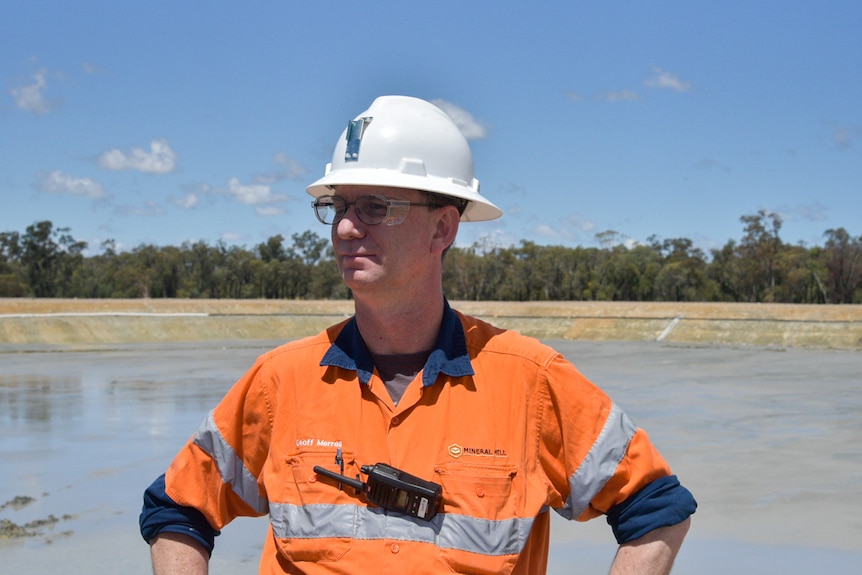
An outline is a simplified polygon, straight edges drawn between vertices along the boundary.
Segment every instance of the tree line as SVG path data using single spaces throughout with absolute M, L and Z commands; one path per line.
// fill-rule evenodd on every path
M 862 303 L 862 236 L 853 237 L 843 228 L 826 230 L 822 247 L 785 244 L 779 236 L 782 220 L 778 214 L 761 211 L 740 217 L 744 235 L 707 254 L 687 238 L 660 239 L 653 235 L 646 243 L 627 247 L 613 230 L 597 234 L 599 247 L 542 246 L 526 240 L 509 247 L 487 246 L 480 242 L 468 247 L 452 246 L 444 261 L 444 291 L 451 300 L 520 301 L 554 300 L 685 301 L 810 303 Z M 68 228 L 56 227 L 49 221 L 39 221 L 22 232 L 0 232 L 0 297 L 127 298 L 223 298 L 348 299 L 351 294 L 340 280 L 329 240 L 309 231 L 286 238 L 278 234 L 252 248 L 189 241 L 178 247 L 144 244 L 127 251 L 117 251 L 115 241 L 103 242 L 100 254 L 86 256 L 87 243 L 74 239 Z

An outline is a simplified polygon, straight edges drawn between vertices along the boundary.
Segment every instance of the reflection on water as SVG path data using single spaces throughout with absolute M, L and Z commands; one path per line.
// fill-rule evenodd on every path
M 142 426 L 150 434 L 163 434 L 174 421 L 183 426 L 190 420 L 197 420 L 218 401 L 239 375 L 249 367 L 261 348 L 238 349 L 226 354 L 223 349 L 181 349 L 155 350 L 146 353 L 125 351 L 25 354 L 1 354 L 3 366 L 0 376 L 0 425 L 3 432 L 31 436 L 67 437 L 71 433 L 120 433 L 132 438 L 139 434 Z
M 220 347 L 199 348 L 182 346 L 165 349 L 20 354 L 0 353 L 0 461 L 0 505 L 18 496 L 34 497 L 35 501 L 20 510 L 2 509 L 0 517 L 21 524 L 51 516 L 73 518 L 57 528 L 82 532 L 121 519 L 124 526 L 133 526 L 143 488 L 164 470 L 175 452 L 197 427 L 200 421 L 264 348 L 236 348 L 227 353 Z
M 0 375 L 0 423 L 23 420 L 26 425 L 49 422 L 53 420 L 68 419 L 81 411 L 81 382 L 79 378 L 59 377 L 55 378 L 26 376 L 14 377 L 7 375 Z
M 28 526 L 35 537 L 4 541 L 0 535 L 0 555 L 9 571 L 34 574 L 62 572 L 89 574 L 99 569 L 88 558 L 94 554 L 112 556 L 117 572 L 149 574 L 146 546 L 136 530 L 143 489 L 166 468 L 172 457 L 230 386 L 252 364 L 257 355 L 274 345 L 267 342 L 258 346 L 201 344 L 175 345 L 165 349 L 155 346 L 82 352 L 0 353 L 0 519 L 19 527 Z M 253 542 L 241 540 L 244 549 L 232 557 L 258 556 L 255 547 L 262 539 L 263 522 L 246 531 Z M 2 506 L 18 497 L 28 504 Z

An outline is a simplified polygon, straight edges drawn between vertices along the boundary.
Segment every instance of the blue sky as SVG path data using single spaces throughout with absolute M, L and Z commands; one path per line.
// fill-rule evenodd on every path
M 406 94 L 434 101 L 458 118 L 470 140 L 482 192 L 506 212 L 499 221 L 462 224 L 458 244 L 512 245 L 524 240 L 545 244 L 596 246 L 596 233 L 614 231 L 620 241 L 645 242 L 649 237 L 690 239 L 706 251 L 742 237 L 741 216 L 764 210 L 782 215 L 784 242 L 822 245 L 825 230 L 843 227 L 853 236 L 862 235 L 862 7 L 859 1 L 763 1 L 451 2 L 114 2 L 3 2 L 0 23 L 0 231 L 23 231 L 32 223 L 48 219 L 97 251 L 110 238 L 122 249 L 197 241 L 253 246 L 276 234 L 329 233 L 313 216 L 305 186 L 321 175 L 344 126 L 379 94 Z

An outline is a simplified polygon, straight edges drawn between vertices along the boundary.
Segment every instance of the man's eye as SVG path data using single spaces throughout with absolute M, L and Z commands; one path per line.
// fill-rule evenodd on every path
M 368 203 L 365 208 L 367 213 L 376 215 L 381 216 L 386 214 L 388 208 L 387 204 L 379 201 L 373 201 Z

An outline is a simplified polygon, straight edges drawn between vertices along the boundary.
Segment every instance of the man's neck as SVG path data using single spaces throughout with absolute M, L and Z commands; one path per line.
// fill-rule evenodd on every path
M 430 350 L 436 342 L 442 321 L 444 304 L 442 291 L 420 298 L 415 296 L 408 301 L 396 302 L 383 300 L 378 303 L 370 303 L 357 298 L 356 305 L 356 319 L 359 330 L 370 351 L 377 354 L 408 354 Z

